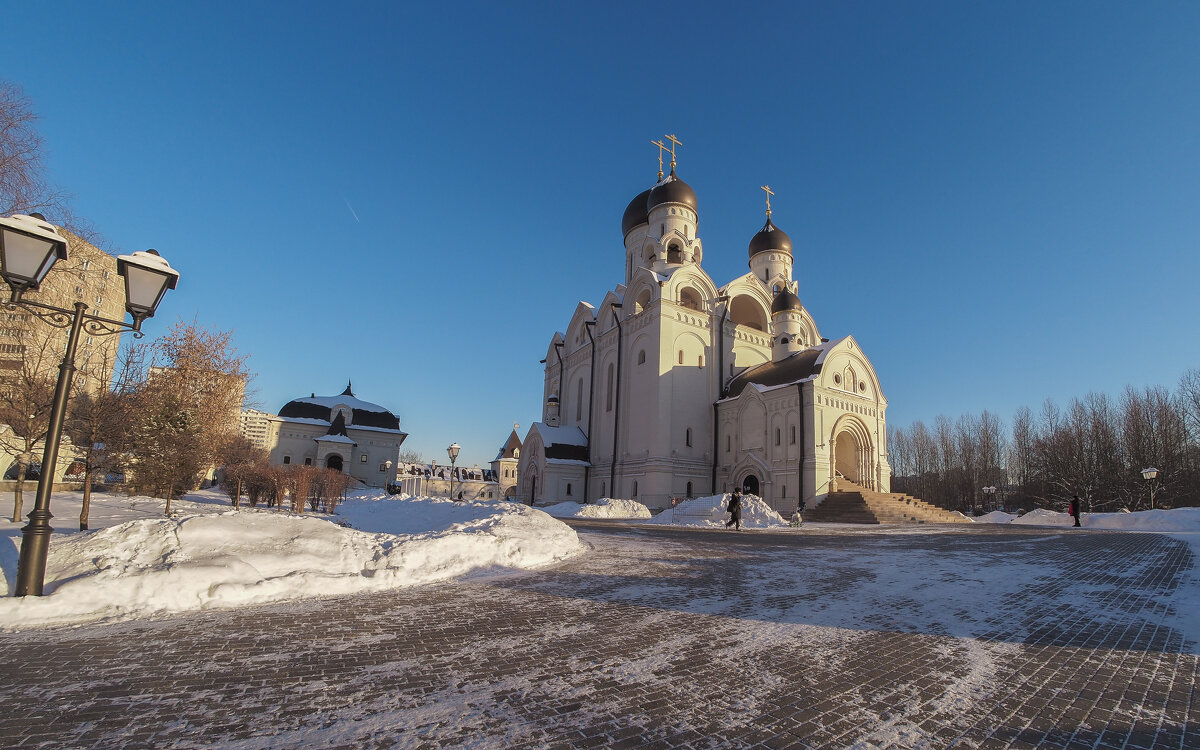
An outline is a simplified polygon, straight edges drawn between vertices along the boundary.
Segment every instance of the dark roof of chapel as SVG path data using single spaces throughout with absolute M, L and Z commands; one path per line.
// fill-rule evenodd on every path
M 631 230 L 648 221 L 648 212 L 647 205 L 649 196 L 652 189 L 648 188 L 633 198 L 626 208 L 622 218 L 622 237 L 627 236 Z
M 778 251 L 792 253 L 792 244 L 789 236 L 784 232 L 776 227 L 768 216 L 762 229 L 753 236 L 749 244 L 749 255 L 752 257 L 758 253 L 770 251 Z
M 799 298 L 794 293 L 787 289 L 782 289 L 775 297 L 772 303 L 771 310 L 772 314 L 779 312 L 790 310 L 802 310 L 803 306 Z
M 686 205 L 694 210 L 698 210 L 698 200 L 695 192 L 688 184 L 677 177 L 673 168 L 669 175 L 651 189 L 647 202 L 647 212 L 659 205 L 666 203 L 678 203 Z

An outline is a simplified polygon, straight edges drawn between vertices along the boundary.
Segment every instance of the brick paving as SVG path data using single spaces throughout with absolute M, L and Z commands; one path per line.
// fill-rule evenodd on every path
M 686 531 L 583 521 L 576 525 L 591 552 L 543 571 L 494 575 L 427 587 L 121 624 L 0 634 L 0 746 L 72 748 L 510 747 L 697 748 L 1200 748 L 1197 629 L 1176 612 L 1197 562 L 1188 544 L 1165 535 L 1037 529 L 933 528 L 884 532 L 812 526 L 793 533 Z

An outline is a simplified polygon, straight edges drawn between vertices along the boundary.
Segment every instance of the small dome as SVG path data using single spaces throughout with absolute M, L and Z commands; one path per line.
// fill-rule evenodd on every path
M 693 210 L 698 210 L 698 201 L 694 190 L 686 183 L 678 178 L 672 168 L 671 173 L 662 181 L 655 185 L 650 191 L 646 208 L 647 214 L 656 207 L 665 203 L 677 203 L 687 205 Z
M 790 255 L 792 251 L 792 246 L 790 238 L 787 234 L 773 225 L 769 216 L 764 227 L 754 235 L 749 244 L 749 253 L 751 257 L 759 253 L 773 250 L 785 252 Z
M 802 304 L 799 298 L 792 292 L 785 288 L 776 295 L 772 303 L 771 310 L 772 316 L 776 313 L 792 310 L 797 311 L 803 310 Z
M 622 237 L 627 236 L 632 229 L 648 221 L 648 208 L 647 210 L 648 199 L 652 189 L 647 189 L 635 197 L 628 205 L 624 212 L 622 220 Z

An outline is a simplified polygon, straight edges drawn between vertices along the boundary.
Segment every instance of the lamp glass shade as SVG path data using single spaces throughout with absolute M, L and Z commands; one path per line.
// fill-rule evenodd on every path
M 145 251 L 118 257 L 118 273 L 125 279 L 127 299 L 126 310 L 136 318 L 152 317 L 166 290 L 175 288 L 179 274 L 163 259 L 153 251 Z
M 35 233 L 24 231 L 20 228 L 13 226 L 16 222 L 11 219 L 0 222 L 0 266 L 5 279 L 11 285 L 36 289 L 44 279 L 58 259 L 67 259 L 67 244 L 61 239 L 56 239 L 58 234 L 46 231 Z
M 447 452 L 452 462 L 456 461 L 457 457 L 459 454 L 461 447 L 458 443 L 454 443 L 447 448 Z

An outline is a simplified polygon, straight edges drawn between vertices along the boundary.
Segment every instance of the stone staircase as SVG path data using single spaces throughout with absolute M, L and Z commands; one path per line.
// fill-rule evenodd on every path
M 820 505 L 803 513 L 804 522 L 869 524 L 968 523 L 964 517 L 937 507 L 908 495 L 897 493 L 882 493 L 869 490 L 839 477 L 837 481 L 837 491 L 829 493 Z

